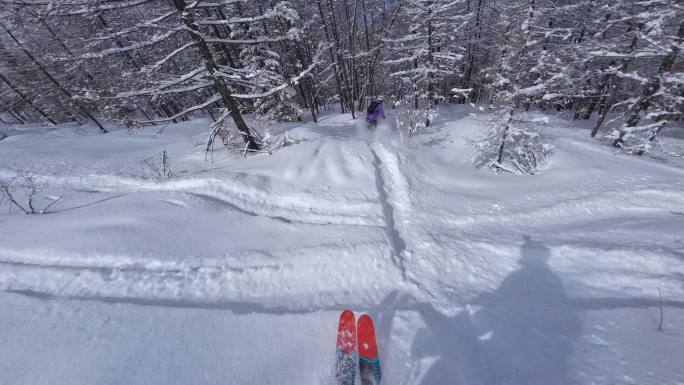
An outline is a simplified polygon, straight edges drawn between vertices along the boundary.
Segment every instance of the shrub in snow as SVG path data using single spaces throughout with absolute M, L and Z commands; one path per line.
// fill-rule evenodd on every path
M 470 142 L 476 147 L 476 154 L 472 161 L 478 167 L 486 166 L 494 172 L 505 171 L 517 174 L 523 174 L 534 175 L 548 167 L 553 148 L 550 144 L 545 143 L 542 133 L 542 129 L 546 119 L 534 118 L 528 114 L 518 114 L 508 111 L 503 114 L 496 114 L 490 121 L 491 129 L 484 137 Z
M 8 135 L 6 134 L 0 129 L 0 140 L 1 140 L 5 139 Z
M 430 121 L 434 121 L 438 115 L 438 111 L 436 109 L 424 108 L 415 108 L 413 103 L 404 101 L 395 103 L 395 108 L 399 111 L 395 114 L 396 126 L 402 133 L 406 133 L 408 137 L 412 137 L 418 132 L 427 128 Z M 401 108 L 401 104 L 405 104 L 405 108 Z
M 605 138 L 609 139 L 614 146 L 619 148 L 624 152 L 631 154 L 641 155 L 647 152 L 650 152 L 653 147 L 659 140 L 659 133 L 664 124 L 660 122 L 641 126 L 630 127 L 626 125 L 607 134 Z
M 45 189 L 45 185 L 39 182 L 35 176 L 24 173 L 10 180 L 0 180 L 0 193 L 4 194 L 0 203 L 6 199 L 9 203 L 10 207 L 14 206 L 18 208 L 25 214 L 44 214 L 48 212 L 49 208 L 61 200 L 62 196 L 56 197 L 41 197 L 41 192 Z M 42 208 L 38 207 L 38 201 L 43 201 Z
M 144 162 L 158 177 L 170 178 L 173 176 L 173 172 L 171 171 L 169 158 L 166 151 L 164 150 L 161 155 L 145 159 Z
M 244 143 L 243 134 L 237 130 L 231 128 L 227 122 L 222 121 L 212 124 L 212 132 L 205 146 L 207 157 L 211 155 L 213 160 L 213 154 L 215 142 L 215 136 L 219 136 L 224 147 L 226 150 L 234 152 L 239 152 L 246 156 L 249 153 L 253 153 L 262 152 L 264 143 L 261 133 L 266 125 L 261 119 L 264 117 L 259 117 L 251 122 L 256 126 L 252 128 L 252 134 L 253 138 L 259 145 L 259 149 L 254 149 L 250 148 L 249 143 Z
M 299 143 L 301 140 L 297 139 L 296 137 L 292 138 L 287 132 L 282 133 L 284 134 L 273 136 L 269 133 L 266 133 L 263 138 L 264 150 L 270 155 L 271 155 L 280 149 L 286 147 Z
M 426 128 L 427 126 L 427 120 L 428 118 L 426 109 L 415 109 L 409 107 L 406 114 L 407 122 L 408 125 L 406 131 L 409 137 L 411 137 L 417 132 Z

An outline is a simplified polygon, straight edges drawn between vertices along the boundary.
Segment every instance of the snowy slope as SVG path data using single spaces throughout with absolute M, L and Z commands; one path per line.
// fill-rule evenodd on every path
M 372 136 L 346 115 L 328 114 L 319 123 L 285 124 L 274 130 L 298 141 L 295 145 L 247 159 L 223 152 L 206 162 L 201 145 L 207 122 L 196 121 L 130 135 L 123 129 L 105 135 L 71 126 L 27 132 L 7 130 L 10 136 L 0 142 L 0 178 L 7 180 L 25 171 L 46 187 L 40 197 L 64 196 L 46 215 L 23 215 L 3 202 L 0 221 L 0 384 L 331 384 L 337 315 L 345 307 L 375 316 L 385 384 L 683 384 L 684 374 L 679 358 L 684 350 L 684 162 L 617 155 L 570 123 L 553 118 L 545 134 L 556 149 L 550 169 L 534 177 L 495 174 L 473 168 L 467 140 L 483 133 L 483 116 L 466 108 L 447 108 L 430 131 L 403 143 L 388 125 Z M 174 178 L 158 178 L 143 162 L 167 150 Z M 659 288 L 663 295 L 665 329 L 659 333 Z

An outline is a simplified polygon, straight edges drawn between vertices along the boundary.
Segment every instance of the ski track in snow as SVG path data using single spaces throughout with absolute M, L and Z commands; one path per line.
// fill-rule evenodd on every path
M 638 188 L 630 190 L 613 190 L 560 200 L 519 212 L 503 207 L 486 214 L 473 207 L 469 212 L 442 211 L 433 221 L 455 230 L 455 235 L 444 239 L 434 232 L 434 223 L 426 227 L 415 221 L 420 212 L 432 209 L 423 200 L 419 209 L 414 207 L 410 183 L 425 184 L 425 180 L 410 181 L 402 169 L 419 166 L 404 164 L 402 150 L 388 143 L 352 138 L 347 140 L 367 145 L 376 191 L 376 197 L 343 196 L 344 205 L 339 205 L 340 194 L 323 191 L 298 191 L 262 176 L 253 176 L 242 172 L 230 173 L 228 178 L 186 178 L 165 181 L 134 178 L 118 175 L 53 176 L 49 175 L 34 175 L 39 182 L 55 188 L 68 188 L 79 191 L 120 194 L 91 202 L 96 205 L 124 194 L 176 192 L 226 207 L 244 215 L 267 218 L 288 225 L 324 226 L 328 225 L 357 226 L 383 229 L 387 246 L 385 250 L 377 244 L 350 246 L 350 250 L 366 246 L 366 251 L 345 251 L 338 253 L 344 258 L 351 254 L 376 254 L 380 260 L 385 253 L 403 279 L 429 299 L 437 295 L 420 281 L 424 279 L 413 267 L 425 263 L 425 246 L 435 250 L 434 254 L 461 249 L 465 253 L 468 247 L 457 239 L 467 235 L 471 242 L 492 226 L 545 226 L 569 223 L 565 215 L 570 212 L 582 213 L 585 218 L 609 218 L 634 214 L 661 215 L 684 207 L 684 191 L 671 189 Z M 301 296 L 307 297 L 305 289 L 267 299 L 280 282 L 265 283 L 275 278 L 296 275 L 291 264 L 278 263 L 235 268 L 235 262 L 222 262 L 218 259 L 190 259 L 183 261 L 171 261 L 146 257 L 145 261 L 126 255 L 97 255 L 90 258 L 46 252 L 0 248 L 0 286 L 8 291 L 46 297 L 123 299 L 148 303 L 169 301 L 217 303 L 221 301 L 270 301 L 272 305 Z M 330 145 L 323 138 L 313 149 L 307 167 L 301 164 L 289 178 L 319 168 L 334 181 L 351 178 L 350 166 L 361 167 L 356 160 L 368 156 L 353 147 Z M 308 299 L 292 307 L 301 307 L 312 301 L 319 308 L 332 308 L 350 298 L 332 299 L 334 295 L 325 299 Z M 277 260 L 308 253 L 307 249 L 296 249 L 272 257 Z M 599 153 L 595 146 L 571 140 L 569 145 Z M 164 199 L 170 205 L 188 209 L 187 200 Z M 0 169 L 0 179 L 16 178 L 17 172 Z M 89 203 L 60 210 L 87 208 Z M 435 191 L 450 188 L 437 182 Z M 461 282 L 457 290 L 463 291 L 468 283 Z M 460 297 L 459 307 L 467 303 L 466 297 Z M 462 259 L 458 258 L 451 262 L 462 267 Z M 489 248 L 489 241 L 485 240 L 479 247 Z M 245 253 L 241 259 L 254 258 Z M 412 259 L 411 268 L 407 266 L 407 259 Z M 422 170 L 414 170 L 416 179 Z M 311 271 L 301 271 L 302 278 Z M 336 285 L 329 285 L 331 293 Z M 476 277 L 480 271 L 471 271 Z
M 169 192 L 184 192 L 225 204 L 248 215 L 269 217 L 276 220 L 309 224 L 339 224 L 363 226 L 380 226 L 383 220 L 371 214 L 378 211 L 374 201 L 346 198 L 344 206 L 338 205 L 334 196 L 324 197 L 321 191 L 317 194 L 301 192 L 290 193 L 286 192 L 271 192 L 240 181 L 245 175 L 239 174 L 229 182 L 211 178 L 162 181 L 154 181 L 107 175 L 91 175 L 80 177 L 55 177 L 40 175 L 34 175 L 37 181 L 55 188 L 60 187 L 97 192 L 120 193 Z M 0 177 L 8 180 L 16 177 L 17 173 L 5 172 Z
M 237 302 L 261 303 L 265 307 L 281 308 L 284 302 L 294 310 L 332 308 L 353 300 L 355 305 L 362 306 L 378 300 L 371 293 L 351 288 L 340 294 L 337 289 L 346 285 L 348 275 L 361 276 L 381 263 L 388 251 L 376 244 L 360 244 L 337 248 L 333 253 L 326 247 L 271 252 L 265 259 L 263 253 L 241 254 L 239 260 L 194 259 L 174 261 L 146 258 L 133 258 L 123 255 L 62 255 L 46 250 L 11 250 L 0 247 L 0 289 L 45 298 L 65 298 L 113 301 L 162 305 L 175 302 L 186 304 L 198 303 L 206 305 Z M 329 261 L 341 258 L 345 259 L 353 255 L 366 255 L 365 261 L 357 262 L 343 275 Z M 318 277 L 314 282 L 307 279 L 313 274 Z M 242 261 L 254 261 L 246 265 Z M 289 284 L 284 285 L 285 276 Z
M 435 298 L 434 294 L 406 269 L 406 259 L 411 257 L 411 251 L 407 249 L 407 243 L 405 239 L 409 237 L 412 230 L 410 220 L 413 211 L 411 202 L 410 189 L 407 178 L 402 171 L 398 152 L 388 150 L 386 146 L 381 143 L 375 143 L 370 146 L 373 157 L 378 195 L 383 208 L 386 235 L 392 252 L 392 260 L 400 271 L 403 279 L 412 284 L 417 290 L 428 298 Z M 400 226 L 396 222 L 400 220 Z
M 394 175 L 390 173 L 382 173 L 386 170 L 376 150 L 371 150 L 373 155 L 376 180 L 376 185 L 379 199 L 383 208 L 385 231 L 388 239 L 388 243 L 391 247 L 392 253 L 392 260 L 401 272 L 403 278 L 406 279 L 406 271 L 403 254 L 406 252 L 406 243 L 396 228 L 394 216 L 394 208 L 390 202 L 389 194 L 392 192 L 391 188 L 394 184 L 388 184 L 385 180 L 384 174 L 388 174 L 390 178 Z
M 558 224 L 568 224 L 569 218 L 565 215 L 570 212 L 581 213 L 585 216 L 577 219 L 598 217 L 603 218 L 626 216 L 634 214 L 651 215 L 661 215 L 673 212 L 684 206 L 684 192 L 680 190 L 668 189 L 658 190 L 648 189 L 634 189 L 630 191 L 618 190 L 612 190 L 580 197 L 558 200 L 542 206 L 537 206 L 525 212 L 507 212 L 503 210 L 499 210 L 490 214 L 452 215 L 447 216 L 443 219 L 446 224 L 460 227 L 477 226 L 485 226 L 489 224 L 501 224 L 535 226 Z

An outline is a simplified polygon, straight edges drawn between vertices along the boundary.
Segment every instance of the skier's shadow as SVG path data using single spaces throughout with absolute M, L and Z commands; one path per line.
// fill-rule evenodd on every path
M 495 291 L 481 295 L 472 302 L 480 308 L 471 312 L 464 311 L 450 317 L 436 310 L 430 304 L 418 304 L 418 310 L 427 326 L 417 333 L 411 349 L 414 366 L 437 359 L 428 369 L 413 370 L 423 373 L 420 385 L 496 384 L 559 385 L 570 383 L 568 376 L 568 364 L 574 340 L 580 336 L 582 327 L 580 316 L 565 292 L 562 281 L 549 267 L 547 263 L 551 253 L 548 247 L 542 243 L 525 236 L 521 249 L 520 268 L 508 275 Z

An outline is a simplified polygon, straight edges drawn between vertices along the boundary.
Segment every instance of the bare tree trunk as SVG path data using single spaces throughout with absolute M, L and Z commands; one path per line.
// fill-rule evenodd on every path
M 598 112 L 599 116 L 597 121 L 592 129 L 591 133 L 591 137 L 595 137 L 603 124 L 606 118 L 612 107 L 617 86 L 617 80 L 613 74 L 608 74 L 606 79 L 606 83 L 604 86 L 604 90 L 598 102 L 599 111 Z
M 351 107 L 352 119 L 356 119 L 355 112 L 355 100 L 358 93 L 356 82 L 355 55 L 355 42 L 357 25 L 356 16 L 357 12 L 358 0 L 354 0 L 353 13 L 351 17 L 352 21 L 352 31 L 350 37 L 350 50 L 351 60 L 350 66 L 352 79 L 351 100 Z
M 434 24 L 432 20 L 432 10 L 433 0 L 427 2 L 428 9 L 428 13 L 427 50 L 428 54 L 427 59 L 429 68 L 434 68 L 434 54 L 435 50 L 434 43 Z M 427 109 L 432 110 L 435 106 L 436 100 L 435 83 L 435 74 L 431 70 L 428 74 L 428 84 L 427 88 L 428 92 L 428 102 Z M 429 113 L 426 117 L 426 127 L 430 127 L 430 116 Z
M 367 76 L 365 84 L 362 91 L 358 98 L 359 100 L 358 107 L 359 111 L 363 111 L 365 104 L 365 99 L 369 92 L 373 93 L 374 89 L 374 70 L 371 65 L 372 63 L 372 58 L 370 61 L 366 58 L 366 64 Z M 366 0 L 362 0 L 362 12 L 364 24 L 364 35 L 366 48 L 366 52 L 371 53 L 370 36 L 368 24 L 368 16 L 366 8 Z
M 187 28 L 192 38 L 197 44 L 207 70 L 216 90 L 221 96 L 224 106 L 230 111 L 230 115 L 234 122 L 238 131 L 242 136 L 244 141 L 247 145 L 247 148 L 251 150 L 259 150 L 259 145 L 243 118 L 239 108 L 238 102 L 232 97 L 230 92 L 224 81 L 221 77 L 215 75 L 218 69 L 216 62 L 206 42 L 203 38 L 196 23 L 195 23 L 191 12 L 186 10 L 187 6 L 185 0 L 173 0 L 175 6 L 182 15 L 182 19 Z
M 308 108 L 311 112 L 312 118 L 314 122 L 318 121 L 316 113 L 315 100 L 315 95 L 313 81 L 309 76 L 300 82 L 300 88 L 305 105 L 305 108 Z M 296 44 L 295 48 L 298 59 L 301 63 L 310 62 L 310 57 L 303 52 L 299 44 L 295 43 Z
M 474 71 L 475 61 L 475 56 L 479 51 L 478 49 L 482 31 L 482 25 L 481 21 L 482 17 L 482 5 L 483 0 L 478 0 L 476 13 L 474 37 L 470 36 L 467 48 L 468 52 L 467 66 L 465 70 L 463 84 L 463 88 L 471 88 L 472 82 L 472 76 Z M 461 101 L 465 103 L 465 98 L 461 96 Z
M 594 138 L 602 126 L 608 114 L 613 106 L 614 100 L 619 87 L 620 79 L 611 74 L 609 78 L 608 86 L 604 95 L 599 102 L 600 106 L 599 117 L 592 130 L 591 136 Z M 643 27 L 640 23 L 635 26 L 634 31 L 635 31 L 629 47 L 628 53 L 633 54 L 639 41 L 638 36 Z M 622 62 L 619 71 L 626 72 L 630 63 L 629 59 Z M 607 16 L 608 19 L 611 16 Z
M 159 105 L 148 100 L 149 105 L 162 116 L 167 117 L 172 116 L 174 113 L 170 110 L 170 106 L 163 105 L 163 102 Z M 128 60 L 131 65 L 136 69 L 140 69 L 140 66 L 130 54 L 129 52 L 123 52 L 123 54 Z M 97 17 L 101 24 L 107 29 L 109 29 L 109 26 L 105 19 L 102 13 Z M 115 44 L 119 47 L 123 49 L 124 45 L 119 38 L 119 37 L 115 37 L 114 40 Z M 109 72 L 113 75 L 111 68 L 105 63 L 105 66 Z M 175 123 L 179 122 L 175 119 L 171 121 Z
M 427 41 L 427 59 L 429 67 L 433 69 L 435 48 L 434 45 L 434 24 L 432 20 L 432 10 L 433 0 L 429 0 L 427 4 L 428 8 Z M 431 70 L 428 74 L 428 100 L 430 108 L 432 108 L 434 104 L 435 100 L 435 86 L 434 81 L 435 75 Z
M 109 132 L 100 123 L 78 100 L 74 99 L 72 94 L 48 72 L 44 66 L 30 53 L 14 35 L 10 30 L 0 23 L 2 28 L 32 61 L 60 91 L 66 95 L 69 99 L 74 101 L 82 113 L 92 121 L 94 122 L 101 132 L 105 133 Z
M 337 57 L 337 61 L 340 66 L 341 78 L 344 85 L 342 98 L 344 98 L 347 109 L 348 108 L 354 109 L 353 103 L 350 103 L 351 95 L 351 88 L 347 71 L 341 52 L 341 46 L 339 34 L 333 2 L 333 0 L 328 0 L 331 14 L 331 26 L 334 45 L 334 50 Z
M 364 91 L 364 95 L 376 95 L 377 91 L 375 81 L 375 73 L 381 52 L 380 46 L 378 47 L 368 67 L 368 80 L 366 83 L 366 88 Z M 394 14 L 386 29 L 385 26 L 385 13 L 383 9 L 381 28 L 377 41 L 378 45 L 382 44 L 384 38 L 392 28 L 404 3 L 399 3 L 394 9 Z M 402 100 L 401 96 L 397 94 L 397 100 Z M 368 41 L 366 46 L 370 47 L 370 43 Z M 363 9 L 364 15 L 366 15 L 366 11 Z M 370 48 L 367 49 L 370 53 Z M 360 106 L 360 112 L 362 109 Z M 361 4 L 365 4 L 365 2 Z
M 662 87 L 663 75 L 673 70 L 676 59 L 679 55 L 680 51 L 680 45 L 684 39 L 684 22 L 682 22 L 678 31 L 677 38 L 672 46 L 670 51 L 663 59 L 656 75 L 655 74 L 644 88 L 642 94 L 637 101 L 631 108 L 625 127 L 629 128 L 637 126 L 642 118 L 642 114 L 647 111 L 654 101 L 654 97 Z M 626 130 L 621 129 L 618 138 L 615 139 L 612 144 L 615 147 L 621 147 L 624 142 L 624 138 L 627 133 Z M 654 141 L 662 127 L 662 125 L 653 130 L 648 141 Z
M 16 122 L 20 124 L 24 124 L 26 123 L 26 119 L 14 108 L 8 104 L 6 109 L 4 111 L 0 109 L 0 114 L 4 113 L 2 112 L 7 112 L 15 121 Z M 0 103 L 5 103 L 5 101 L 1 96 L 0 99 Z M 25 114 L 30 120 L 31 116 L 29 114 L 25 113 Z M 0 119 L 0 123 L 5 124 L 4 120 Z M 0 140 L 4 138 L 5 137 L 0 136 Z M 2 131 L 0 131 L 0 135 L 2 135 Z
M 321 4 L 321 0 L 317 0 L 319 12 L 323 25 L 326 38 L 329 44 L 328 50 L 329 50 L 330 59 L 332 63 L 335 76 L 338 93 L 340 98 L 341 112 L 344 113 L 345 111 L 345 103 L 343 93 L 343 87 L 341 77 L 339 65 L 335 54 L 333 50 L 334 43 L 331 37 L 331 33 L 329 33 L 325 15 Z
M 68 55 L 73 56 L 73 52 L 66 44 L 62 39 L 60 39 L 53 29 L 50 26 L 47 22 L 46 18 L 41 18 L 40 20 L 42 25 L 48 30 L 53 38 L 63 49 Z M 95 81 L 95 79 L 90 72 L 86 69 L 84 64 L 80 63 L 78 67 L 83 73 L 89 81 Z M 152 120 L 151 116 L 141 107 L 136 104 L 136 108 L 148 121 Z M 110 74 L 110 75 L 114 76 L 114 74 L 110 67 L 107 64 L 103 62 L 105 67 Z M 156 125 L 156 124 L 152 122 L 152 125 Z
M 40 113 L 40 115 L 44 117 L 47 121 L 53 124 L 57 123 L 45 112 L 41 108 L 35 104 L 30 100 L 3 75 L 0 72 L 0 79 L 5 83 L 23 100 L 33 108 Z
M 515 109 L 511 108 L 508 119 L 502 133 L 501 142 L 499 146 L 497 157 L 496 166 L 501 167 L 503 160 L 503 156 L 505 148 L 505 143 L 508 137 L 509 131 L 510 126 L 514 117 Z

